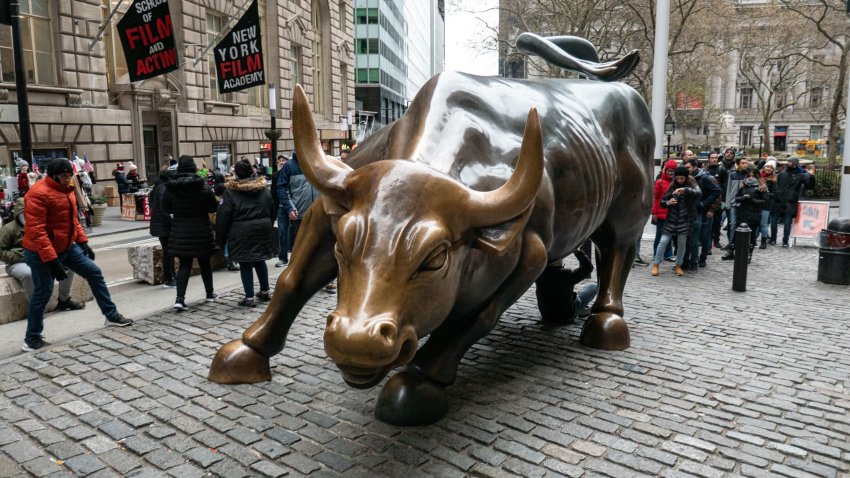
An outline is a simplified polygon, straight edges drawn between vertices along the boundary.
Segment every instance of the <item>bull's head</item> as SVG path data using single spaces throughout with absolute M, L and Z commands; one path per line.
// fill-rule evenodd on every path
M 416 353 L 419 339 L 434 331 L 457 306 L 461 279 L 471 277 L 467 259 L 474 247 L 496 255 L 516 249 L 517 240 L 525 227 L 542 179 L 543 157 L 540 125 L 536 110 L 530 110 L 516 168 L 508 181 L 500 188 L 487 192 L 474 191 L 446 175 L 409 160 L 387 160 L 374 162 L 355 170 L 343 163 L 324 156 L 307 99 L 301 87 L 297 85 L 294 97 L 294 138 L 300 166 L 307 178 L 322 194 L 322 201 L 336 237 L 335 255 L 339 266 L 339 292 L 337 309 L 328 316 L 324 339 L 326 352 L 336 363 L 348 384 L 362 389 L 377 384 L 392 368 L 409 362 Z

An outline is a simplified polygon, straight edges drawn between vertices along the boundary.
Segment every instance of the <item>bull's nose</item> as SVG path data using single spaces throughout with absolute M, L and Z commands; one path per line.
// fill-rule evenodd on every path
M 331 359 L 339 363 L 363 366 L 383 366 L 395 359 L 399 350 L 399 329 L 395 320 L 387 316 L 374 317 L 364 320 L 355 320 L 333 312 L 328 317 L 327 326 L 325 332 L 325 340 L 326 350 Z

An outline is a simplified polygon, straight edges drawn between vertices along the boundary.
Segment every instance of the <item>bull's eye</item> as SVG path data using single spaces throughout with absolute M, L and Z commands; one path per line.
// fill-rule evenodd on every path
M 431 255 L 427 260 L 423 262 L 419 269 L 421 271 L 435 271 L 441 269 L 445 264 L 447 260 L 448 254 L 448 249 L 443 249 L 436 253 Z

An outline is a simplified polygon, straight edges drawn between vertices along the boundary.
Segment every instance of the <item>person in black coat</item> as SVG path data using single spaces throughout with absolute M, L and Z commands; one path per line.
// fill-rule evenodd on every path
M 751 259 L 753 251 L 757 242 L 757 238 L 760 227 L 762 212 L 762 208 L 768 205 L 769 196 L 767 187 L 758 170 L 754 167 L 747 168 L 747 176 L 741 184 L 736 196 L 736 201 L 738 205 L 738 224 L 745 222 L 751 230 L 749 250 L 749 259 Z M 726 255 L 731 255 L 730 259 L 734 259 L 734 248 Z M 726 259 L 725 255 L 722 259 Z
M 660 202 L 660 206 L 667 209 L 667 216 L 665 220 L 661 239 L 657 248 L 651 271 L 652 276 L 658 275 L 660 263 L 663 259 L 664 251 L 667 245 L 676 235 L 678 245 L 675 270 L 678 276 L 684 275 L 682 268 L 688 235 L 693 233 L 693 226 L 697 216 L 697 204 L 701 196 L 701 191 L 694 178 L 690 176 L 689 170 L 685 167 L 679 165 L 674 172 L 674 178 Z
M 273 201 L 264 176 L 253 177 L 253 168 L 248 161 L 239 161 L 235 166 L 235 178 L 228 179 L 221 204 L 218 209 L 216 222 L 217 228 L 216 239 L 220 247 L 227 245 L 230 259 L 239 262 L 245 298 L 237 305 L 248 307 L 256 307 L 252 272 L 256 270 L 260 289 L 255 298 L 263 301 L 270 301 L 268 269 L 265 261 L 274 256 L 272 231 L 275 218 Z
M 218 204 L 213 192 L 204 179 L 197 175 L 197 167 L 192 157 L 184 155 L 179 158 L 176 177 L 166 183 L 167 193 L 164 197 L 162 210 L 172 216 L 172 226 L 169 238 L 169 254 L 179 258 L 180 263 L 177 275 L 177 296 L 174 308 L 180 310 L 186 310 L 185 295 L 192 266 L 193 259 L 197 259 L 206 292 L 206 300 L 211 303 L 217 297 L 214 291 L 210 257 L 215 249 L 212 227 L 210 221 L 209 214 L 216 212 Z
M 158 237 L 163 250 L 163 287 L 168 288 L 176 287 L 176 283 L 174 269 L 174 257 L 169 252 L 168 242 L 171 231 L 172 221 L 171 217 L 163 210 L 163 204 L 164 198 L 167 192 L 166 187 L 167 182 L 171 180 L 175 173 L 164 166 L 160 171 L 155 183 L 155 185 L 148 197 L 151 214 L 150 225 L 150 234 L 155 237 Z

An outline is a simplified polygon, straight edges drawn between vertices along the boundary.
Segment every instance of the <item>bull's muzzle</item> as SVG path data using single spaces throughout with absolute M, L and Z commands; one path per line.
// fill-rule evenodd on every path
M 417 346 L 416 333 L 411 326 L 399 327 L 397 320 L 388 314 L 366 319 L 355 319 L 332 312 L 328 317 L 324 338 L 326 354 L 337 364 L 347 384 L 357 388 L 367 388 L 378 384 L 392 368 L 408 363 L 415 354 Z

